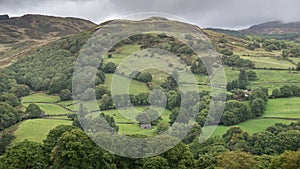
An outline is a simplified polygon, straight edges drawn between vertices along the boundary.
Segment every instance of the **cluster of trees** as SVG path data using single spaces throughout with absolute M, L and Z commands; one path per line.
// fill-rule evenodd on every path
M 133 79 L 143 82 L 147 82 L 145 83 L 151 82 L 153 78 L 151 73 L 147 72 L 138 72 L 137 74 Z
M 156 126 L 158 124 L 159 120 L 163 120 L 162 119 L 159 115 L 157 111 L 152 109 L 147 109 L 149 110 L 146 110 L 137 114 L 136 116 L 136 120 L 141 124 L 150 124 Z
M 228 65 L 229 66 L 239 67 L 246 68 L 254 68 L 255 65 L 251 60 L 247 59 L 243 59 L 239 57 L 241 56 L 235 55 L 231 55 L 233 56 L 225 57 L 224 64 Z
M 245 132 L 239 127 L 231 127 L 222 137 L 211 137 L 205 142 L 201 144 L 195 141 L 190 144 L 190 149 L 197 160 L 195 165 L 199 168 L 223 168 L 234 169 L 245 168 L 250 169 L 255 168 L 260 169 L 269 168 L 273 169 L 278 168 L 283 168 L 290 169 L 299 168 L 300 150 L 299 138 L 300 130 L 299 131 L 300 122 L 292 123 L 290 125 L 278 124 L 271 126 L 264 131 L 255 134 L 251 136 L 246 132 Z
M 197 58 L 199 59 L 195 59 L 197 60 L 193 62 L 191 66 L 191 71 L 192 73 L 201 74 L 208 74 L 205 66 L 200 58 Z
M 246 120 L 256 117 L 260 116 L 265 110 L 266 103 L 268 99 L 268 91 L 264 88 L 256 88 L 249 92 L 245 93 L 245 91 L 241 90 L 237 90 L 233 91 L 235 96 L 231 96 L 231 98 L 226 101 L 225 106 L 224 112 L 220 122 L 221 124 L 230 126 L 231 125 L 237 124 Z M 209 95 L 203 95 L 200 102 L 198 104 L 200 112 L 197 117 L 196 122 L 201 126 L 203 126 L 205 122 L 212 125 L 217 124 L 216 117 L 219 116 L 213 112 L 219 112 L 223 110 L 218 111 L 218 109 L 222 107 L 223 102 L 215 102 L 211 103 L 210 100 L 211 99 Z M 209 109 L 216 110 L 209 113 Z M 177 97 L 174 97 L 174 100 L 177 100 L 178 95 Z M 170 117 L 174 114 L 173 112 Z M 249 102 L 244 102 L 247 100 Z M 246 97 L 245 95 L 249 95 Z M 172 122 L 172 117 L 171 120 Z
M 72 82 L 72 78 L 74 66 L 80 49 L 85 43 L 89 37 L 91 33 L 82 33 L 77 35 L 66 37 L 47 45 L 33 51 L 9 67 L 6 71 L 12 78 L 16 80 L 18 84 L 24 84 L 31 88 L 32 90 L 37 91 L 48 91 L 50 94 L 55 93 L 59 93 L 63 90 L 68 88 L 71 92 Z M 101 79 L 100 82 L 104 82 L 104 79 Z M 85 62 L 89 63 L 92 61 L 87 61 Z M 97 78 L 96 82 L 100 80 Z
M 277 88 L 272 91 L 272 96 L 270 97 L 277 98 L 282 98 L 291 97 L 300 96 L 300 87 L 295 85 L 285 85 L 279 88 Z
M 297 46 L 293 47 L 289 49 L 283 50 L 282 52 L 282 56 L 283 58 L 292 57 L 300 57 L 300 46 L 295 47 Z
M 49 168 L 85 168 L 89 169 L 98 168 L 107 168 L 111 169 L 124 168 L 142 168 L 146 169 L 159 168 L 196 168 L 196 161 L 194 158 L 187 145 L 180 143 L 170 150 L 158 156 L 144 159 L 131 159 L 114 155 L 104 150 L 98 146 L 81 130 L 73 126 L 59 126 L 50 131 L 50 132 L 42 144 L 34 142 L 26 141 L 21 142 L 8 149 L 0 159 L 0 168 L 21 168 L 19 169 L 32 168 L 40 169 Z M 168 138 L 162 138 L 162 140 L 167 142 Z
M 266 51 L 270 51 L 277 50 L 287 49 L 288 47 L 287 43 L 284 41 L 276 40 L 273 39 L 269 40 L 264 40 L 263 44 L 262 42 L 262 47 L 264 47 Z
M 234 80 L 230 82 L 228 82 L 226 87 L 227 89 L 227 91 L 229 91 L 237 89 L 247 89 L 247 85 L 248 85 L 250 80 L 251 81 L 257 80 L 258 77 L 257 76 L 255 72 L 253 71 L 247 71 L 244 69 L 240 69 L 239 75 L 237 80 Z

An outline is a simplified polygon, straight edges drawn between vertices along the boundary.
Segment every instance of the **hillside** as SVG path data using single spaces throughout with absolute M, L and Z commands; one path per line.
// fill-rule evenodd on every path
M 14 62 L 0 70 L 0 144 L 0 164 L 0 168 L 31 168 L 33 164 L 39 168 L 152 168 L 208 168 L 221 167 L 222 158 L 229 158 L 223 162 L 228 168 L 239 168 L 246 165 L 250 168 L 270 168 L 282 162 L 282 153 L 294 159 L 294 153 L 300 154 L 300 124 L 299 120 L 300 82 L 300 45 L 293 41 L 269 39 L 262 36 L 239 36 L 237 31 L 210 29 L 202 29 L 194 25 L 157 17 L 152 17 L 141 21 L 123 20 L 108 21 L 99 25 L 69 33 L 54 34 L 43 29 L 39 31 L 45 39 L 36 39 L 24 34 L 18 38 L 18 42 L 4 44 L 14 46 L 11 53 L 5 53 L 8 58 L 14 58 L 14 53 L 21 54 L 21 58 L 15 57 Z M 214 64 L 211 69 L 207 70 L 201 59 L 186 44 L 203 49 L 204 56 L 213 47 L 221 60 L 226 78 L 226 101 L 223 93 L 212 93 L 212 88 L 223 89 L 211 82 L 207 72 L 221 69 L 219 64 Z M 99 45 L 104 47 L 103 42 L 111 43 L 116 37 L 110 34 L 102 34 L 98 37 L 108 40 L 97 42 L 83 49 L 83 47 L 97 30 L 112 30 L 123 31 L 125 26 L 130 31 L 135 31 L 127 23 L 144 25 L 147 32 L 140 34 L 132 35 L 120 41 L 112 47 L 106 48 L 107 53 L 99 54 Z M 180 29 L 189 28 L 202 32 L 208 37 L 212 44 L 200 40 L 194 41 L 194 34 L 171 32 L 151 32 L 152 25 L 162 25 L 167 29 L 170 22 Z M 155 157 L 139 159 L 137 155 L 142 155 L 145 151 L 162 150 L 172 142 L 177 135 L 182 136 L 180 143 L 169 151 L 162 152 Z M 76 69 L 81 74 L 78 78 L 73 77 L 75 63 L 80 53 L 85 57 L 75 66 L 82 65 L 85 69 Z M 135 68 L 150 61 L 161 66 L 144 69 L 120 69 L 124 64 L 126 68 Z M 75 87 L 84 89 L 80 90 L 72 89 L 72 80 L 81 80 L 85 85 Z M 122 139 L 119 135 L 136 139 L 149 138 L 150 142 L 131 142 L 131 139 Z M 106 139 L 107 135 L 109 140 L 99 146 L 95 145 L 94 139 Z M 193 74 L 196 81 L 189 81 L 192 77 L 182 77 L 190 70 Z M 183 90 L 185 86 L 196 86 L 193 91 Z M 244 159 L 235 167 L 231 159 L 239 160 Z M 60 25 L 60 19 L 56 17 L 55 27 Z M 91 80 L 88 76 L 93 72 L 97 75 Z M 38 29 L 34 25 L 24 29 Z M 94 64 L 101 60 L 102 64 L 98 67 Z M 201 142 L 206 135 L 209 139 L 203 143 Z M 10 20 L 0 16 L 0 21 Z M 183 39 L 175 38 L 178 33 Z M 158 143 L 151 138 L 159 138 Z M 127 152 L 135 154 L 127 157 Z M 294 166 L 278 168 L 298 168 Z M 185 133 L 186 128 L 192 129 Z M 53 32 L 57 28 L 51 28 Z M 34 40 L 34 44 L 28 42 Z M 105 147 L 108 143 L 109 149 Z
M 300 39 L 300 22 L 294 22 L 286 23 L 279 21 L 270 21 L 272 22 L 268 22 L 252 26 L 247 29 L 242 30 L 239 32 L 246 33 L 252 35 L 259 35 L 271 38 L 282 39 L 290 40 L 294 40 L 299 41 Z
M 49 16 L 37 15 L 26 15 L 19 17 L 15 17 L 9 18 L 9 16 L 3 15 L 0 18 L 0 67 L 4 67 L 8 65 L 17 58 L 21 57 L 32 48 L 35 48 L 47 44 L 47 43 L 72 34 L 76 34 L 80 32 L 85 31 L 96 25 L 89 21 L 81 19 L 75 18 L 66 18 Z

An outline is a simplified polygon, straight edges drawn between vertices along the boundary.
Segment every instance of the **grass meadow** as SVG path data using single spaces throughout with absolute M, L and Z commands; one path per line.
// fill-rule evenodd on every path
M 38 142 L 42 142 L 46 137 L 50 130 L 60 125 L 71 125 L 72 123 L 72 121 L 68 120 L 63 120 L 43 119 L 33 119 L 31 120 L 27 120 L 20 123 L 17 130 L 14 133 L 16 137 L 16 138 L 15 142 L 19 142 L 24 140 L 26 139 L 30 141 Z

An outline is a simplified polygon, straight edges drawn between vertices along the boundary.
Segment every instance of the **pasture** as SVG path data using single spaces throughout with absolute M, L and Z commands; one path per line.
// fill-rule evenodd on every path
M 254 62 L 256 68 L 273 68 L 284 69 L 295 68 L 296 66 L 296 65 L 286 60 L 280 60 L 270 57 L 257 57 L 243 56 L 240 58 L 247 59 L 248 59 Z
M 65 120 L 41 119 L 34 119 L 30 120 L 27 120 L 20 123 L 17 130 L 14 133 L 16 137 L 15 143 L 16 142 L 20 142 L 26 139 L 30 141 L 38 142 L 42 142 L 46 137 L 50 130 L 60 125 L 71 125 L 72 123 L 73 122 L 69 120 Z
M 251 119 L 253 120 L 248 120 L 237 125 L 233 125 L 235 126 L 239 126 L 242 130 L 247 132 L 251 135 L 257 132 L 259 132 L 263 131 L 270 126 L 271 126 L 277 123 L 289 124 L 296 121 L 291 120 L 277 119 Z M 226 132 L 231 126 L 223 126 L 219 125 L 216 129 L 212 135 L 213 136 L 221 136 L 226 133 Z M 205 128 L 209 129 L 208 130 L 212 128 L 212 126 L 206 126 Z M 206 130 L 204 129 L 203 129 L 204 131 Z M 204 134 L 205 136 L 205 133 Z
M 146 83 L 141 82 L 134 80 L 132 80 L 126 77 L 114 74 L 106 74 L 104 85 L 111 91 L 112 89 L 112 80 L 114 75 L 115 77 L 113 78 L 116 78 L 118 82 L 119 83 L 115 83 L 113 88 L 114 92 L 114 93 L 119 94 L 124 94 L 127 89 L 128 88 L 125 88 L 124 84 L 130 83 L 129 89 L 129 93 L 132 94 L 137 94 L 147 92 L 151 91 L 150 90 L 146 84 Z
M 60 100 L 59 96 L 48 95 L 44 93 L 35 93 L 33 94 L 32 94 L 28 96 L 22 98 L 22 103 L 27 102 L 51 102 L 49 103 L 58 102 Z
M 266 110 L 264 114 L 263 113 L 263 117 L 272 117 L 291 118 L 299 118 L 300 120 L 300 97 L 295 97 L 291 98 L 285 98 L 273 99 L 269 99 L 266 106 Z

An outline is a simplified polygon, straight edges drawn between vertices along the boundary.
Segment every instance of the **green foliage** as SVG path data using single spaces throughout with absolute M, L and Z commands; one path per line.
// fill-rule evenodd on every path
M 36 169 L 42 169 L 46 168 L 45 158 L 41 143 L 31 142 L 26 140 L 26 141 L 19 143 L 18 143 L 9 149 L 4 154 L 0 159 L 0 167 L 4 169 L 17 169 L 15 168 L 22 169 L 29 169 L 27 168 Z
M 299 70 L 300 70 L 300 62 L 298 62 L 296 69 Z
M 242 89 L 246 89 L 248 84 L 248 75 L 245 69 L 241 69 L 238 77 L 239 88 Z
M 0 102 L 5 102 L 14 107 L 16 107 L 20 105 L 21 104 L 18 97 L 17 97 L 12 93 L 2 93 L 4 94 L 0 95 Z
M 226 49 L 221 50 L 221 54 L 228 56 L 229 56 L 233 55 L 233 51 L 230 49 L 226 48 Z
M 161 118 L 158 113 L 157 111 L 151 109 L 147 109 L 149 110 L 146 110 L 142 112 L 137 114 L 136 119 L 140 124 L 147 124 L 151 123 L 153 125 L 157 125 L 159 120 L 161 120 Z
M 10 105 L 9 104 L 0 102 L 0 131 L 1 131 L 6 128 L 9 127 L 14 124 L 20 121 L 21 117 L 21 115 L 19 111 L 15 108 Z
M 105 65 L 103 69 L 104 72 L 107 73 L 114 73 L 116 69 L 116 67 L 115 63 L 111 62 L 109 62 L 106 64 Z
M 100 101 L 100 107 L 99 105 L 100 110 L 108 110 L 113 108 L 113 102 L 112 97 L 106 94 L 105 93 L 102 97 L 102 99 Z
M 66 89 L 71 89 L 71 83 L 73 71 L 74 63 L 76 60 L 78 54 L 76 54 L 83 45 L 84 45 L 90 34 L 88 33 L 81 33 L 81 34 L 70 36 L 51 43 L 48 45 L 39 48 L 29 53 L 27 56 L 20 59 L 12 65 L 6 70 L 19 84 L 26 84 L 32 89 L 37 91 L 41 90 L 48 91 L 51 93 L 60 93 L 61 90 Z
M 51 160 L 53 168 L 81 168 L 90 169 L 99 168 L 105 165 L 103 160 L 104 152 L 93 142 L 90 139 L 84 132 L 78 129 L 75 129 L 70 132 L 66 132 L 62 134 L 58 141 L 56 146 L 54 148 L 51 153 Z
M 250 106 L 251 107 L 251 111 L 256 117 L 260 116 L 264 113 L 265 109 L 265 106 L 266 104 L 264 100 L 260 98 L 257 98 L 253 100 Z
M 168 162 L 166 159 L 159 156 L 155 156 L 157 157 L 153 157 L 146 160 L 143 167 L 145 169 L 170 169 Z
M 31 103 L 26 109 L 26 113 L 29 114 L 30 119 L 31 118 L 40 118 L 43 114 L 43 112 L 40 108 L 40 107 L 35 104 Z
M 169 125 L 165 123 L 161 122 L 159 122 L 157 126 L 157 128 L 155 132 L 157 134 L 161 134 L 168 130 L 169 129 Z
M 60 92 L 60 97 L 61 101 L 65 101 L 73 99 L 72 98 L 72 94 L 70 90 L 69 89 L 65 89 Z
M 258 164 L 256 160 L 254 159 L 252 155 L 248 153 L 235 151 L 230 151 L 232 152 L 226 152 L 218 156 L 217 165 L 219 167 L 226 169 L 242 169 L 240 168 L 247 169 L 256 169 Z
M 224 63 L 229 66 L 239 67 L 250 68 L 254 68 L 255 65 L 251 60 L 247 59 L 240 58 L 240 56 L 236 55 L 231 55 L 233 56 L 225 57 Z
M 8 132 L 5 132 L 1 134 L 0 137 L 0 155 L 4 154 L 6 150 L 7 147 L 11 145 L 12 142 L 15 138 L 16 137 L 12 134 Z
M 95 90 L 96 99 L 101 99 L 103 96 L 104 95 L 106 94 L 110 96 L 111 94 L 107 87 L 103 85 L 99 85 L 101 86 L 97 86 L 96 85 Z
M 147 72 L 139 72 L 134 79 L 140 81 L 145 82 L 148 83 L 146 82 L 151 82 L 152 81 L 152 77 L 151 73 Z
M 300 167 L 300 150 L 299 150 L 295 152 L 291 151 L 286 151 L 282 154 L 281 155 L 274 158 L 271 164 L 271 169 L 283 168 L 286 169 L 295 169 Z
M 240 123 L 253 117 L 253 114 L 252 114 L 248 105 L 244 103 L 238 101 L 232 100 L 226 102 L 224 112 L 225 112 L 222 117 L 221 119 L 221 123 L 228 126 Z

